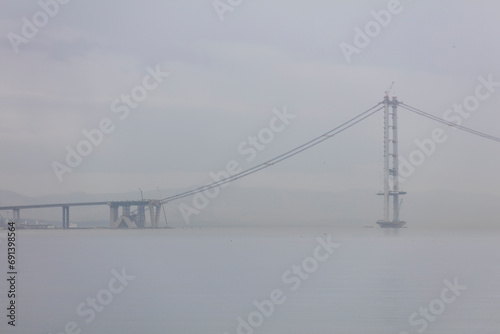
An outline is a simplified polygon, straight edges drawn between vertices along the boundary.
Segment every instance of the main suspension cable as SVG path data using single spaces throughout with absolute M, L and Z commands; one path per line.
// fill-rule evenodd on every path
M 236 180 L 255 173 L 294 156 L 319 144 L 346 130 L 371 116 L 382 109 L 384 107 L 376 108 L 383 103 L 378 103 L 378 104 L 365 111 L 340 125 L 329 131 L 307 142 L 288 151 L 262 163 L 226 178 L 178 194 L 167 197 L 161 200 L 164 203 L 190 196 L 195 194 Z
M 457 124 L 425 112 L 416 108 L 400 102 L 399 105 L 404 108 L 410 111 L 422 116 L 447 125 L 478 136 L 495 141 L 500 142 L 500 138 L 495 136 L 491 135 Z

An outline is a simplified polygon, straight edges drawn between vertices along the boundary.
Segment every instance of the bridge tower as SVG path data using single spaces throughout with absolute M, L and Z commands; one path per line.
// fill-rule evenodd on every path
M 399 184 L 398 144 L 398 125 L 397 108 L 399 103 L 395 97 L 390 100 L 387 91 L 383 101 L 384 107 L 384 191 L 378 194 L 384 196 L 384 219 L 376 222 L 381 228 L 401 228 L 407 223 L 399 219 L 400 207 L 400 196 L 407 193 L 399 190 Z M 391 200 L 392 195 L 392 219 L 390 214 Z

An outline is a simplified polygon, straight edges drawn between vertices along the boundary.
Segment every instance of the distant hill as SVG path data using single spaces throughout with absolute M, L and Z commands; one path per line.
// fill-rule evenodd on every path
M 231 185 L 221 190 L 220 195 L 210 200 L 204 209 L 198 210 L 193 203 L 193 197 L 166 204 L 164 208 L 169 222 L 169 226 L 178 227 L 192 226 L 201 227 L 228 226 L 312 226 L 316 225 L 339 226 L 355 226 L 374 225 L 376 220 L 382 218 L 382 197 L 375 195 L 376 190 L 354 190 L 339 192 L 325 192 L 268 188 L 248 188 Z M 500 197 L 484 194 L 459 193 L 449 191 L 411 192 L 404 197 L 400 218 L 408 222 L 408 227 L 431 226 L 500 226 Z M 27 197 L 13 192 L 0 190 L 0 206 L 49 203 L 124 200 L 140 199 L 140 192 L 109 194 L 97 194 L 75 193 L 64 195 L 54 195 L 35 197 Z M 74 207 L 70 209 L 70 221 L 81 226 L 108 226 L 109 210 L 108 206 L 96 207 Z M 61 216 L 61 208 L 24 210 L 21 213 L 23 218 L 28 218 L 54 222 L 60 226 Z M 176 193 L 177 189 L 144 191 L 144 198 L 161 198 Z M 196 214 L 186 214 L 189 218 L 189 226 L 183 217 L 180 207 L 186 212 L 196 212 Z M 11 212 L 0 212 L 5 217 L 11 217 Z M 164 220 L 162 211 L 162 225 Z

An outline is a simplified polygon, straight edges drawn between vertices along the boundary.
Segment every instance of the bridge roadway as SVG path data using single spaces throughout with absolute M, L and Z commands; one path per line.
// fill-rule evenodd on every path
M 22 209 L 34 209 L 60 207 L 62 208 L 62 229 L 69 229 L 69 208 L 72 206 L 91 206 L 108 205 L 110 208 L 110 228 L 125 227 L 146 227 L 145 208 L 148 207 L 151 215 L 151 227 L 158 227 L 160 209 L 163 202 L 158 200 L 138 200 L 136 201 L 113 201 L 91 202 L 62 203 L 44 204 L 21 205 L 9 206 L 1 206 L 0 211 L 8 210 L 12 210 L 13 214 L 13 220 L 20 223 L 21 217 L 20 213 Z M 137 218 L 131 219 L 134 215 L 130 214 L 130 206 L 136 206 L 138 211 Z M 118 217 L 118 210 L 121 206 L 122 210 L 122 215 Z

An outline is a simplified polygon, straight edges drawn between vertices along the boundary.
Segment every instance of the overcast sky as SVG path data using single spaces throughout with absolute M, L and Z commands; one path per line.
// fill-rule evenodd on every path
M 239 168 L 247 168 L 271 158 L 329 130 L 381 101 L 391 82 L 395 82 L 393 94 L 406 103 L 440 117 L 455 104 L 471 103 L 469 117 L 461 116 L 462 125 L 500 137 L 500 84 L 499 56 L 499 1 L 370 1 L 323 1 L 267 0 L 115 1 L 73 0 L 62 4 L 47 0 L 4 1 L 0 6 L 1 43 L 0 188 L 30 195 L 78 192 L 99 193 L 189 187 L 211 181 L 209 173 L 225 170 L 227 163 L 234 160 Z M 382 116 L 381 112 L 315 148 L 235 183 L 244 186 L 268 186 L 318 190 L 379 189 L 382 185 Z M 400 109 L 400 155 L 408 160 L 417 147 L 414 141 L 428 139 L 435 128 L 442 128 L 447 138 L 405 181 L 402 188 L 408 191 L 440 189 L 496 194 L 500 188 L 500 143 L 463 133 Z M 91 153 L 67 164 L 68 148 Z M 101 139 L 95 130 L 90 149 L 83 132 L 101 127 L 105 132 Z M 253 155 L 248 137 L 260 135 L 268 142 L 257 141 Z

